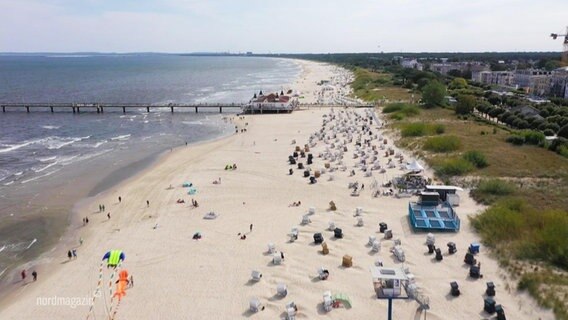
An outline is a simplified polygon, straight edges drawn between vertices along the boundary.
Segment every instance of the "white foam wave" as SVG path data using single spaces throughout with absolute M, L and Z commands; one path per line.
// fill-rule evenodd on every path
M 37 240 L 38 239 L 34 238 L 27 247 L 26 249 L 29 249 L 33 244 L 37 242 Z
M 0 253 L 5 250 L 6 246 L 5 244 L 1 249 L 0 247 Z
M 51 150 L 64 148 L 63 147 L 65 146 L 73 144 L 73 143 L 88 139 L 90 138 L 90 136 L 80 137 L 65 137 L 52 136 L 42 139 L 41 138 L 38 142 L 45 146 L 46 148 Z
M 42 128 L 52 130 L 61 128 L 61 126 L 57 126 L 45 125 L 47 126 L 42 126 Z
M 119 140 L 128 140 L 131 136 L 131 134 L 125 134 L 127 135 L 122 135 L 114 137 L 113 136 L 110 140 L 114 141 Z
M 34 171 L 36 173 L 42 172 L 51 167 L 59 163 L 57 162 L 59 161 L 55 161 L 43 167 L 32 167 L 32 171 Z
M 14 173 L 14 176 L 19 176 L 23 174 L 23 171 L 18 172 Z
M 15 181 L 13 180 L 11 181 L 10 181 L 6 183 L 4 183 L 4 186 L 8 186 L 13 184 Z
M 16 150 L 30 145 L 41 141 L 43 139 L 39 139 L 37 140 L 33 140 L 24 142 L 20 144 L 14 145 L 2 145 L 5 146 L 8 148 L 0 149 L 0 153 L 4 153 Z
M 57 170 L 51 171 L 43 175 L 38 176 L 25 180 L 24 179 L 21 183 L 23 184 L 40 179 L 41 178 L 49 176 L 61 170 L 59 169 L 55 169 Z
M 42 163 L 51 161 L 56 159 L 57 157 L 58 156 L 52 156 L 54 157 L 41 158 L 37 160 L 41 162 L 42 162 Z
M 189 125 L 203 125 L 203 122 L 201 121 L 182 121 L 182 123 Z

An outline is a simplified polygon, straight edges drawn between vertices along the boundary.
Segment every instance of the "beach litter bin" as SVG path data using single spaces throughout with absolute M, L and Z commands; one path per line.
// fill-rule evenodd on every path
M 448 242 L 447 247 L 448 245 L 448 250 L 449 254 L 453 254 L 457 252 L 456 244 L 453 242 Z

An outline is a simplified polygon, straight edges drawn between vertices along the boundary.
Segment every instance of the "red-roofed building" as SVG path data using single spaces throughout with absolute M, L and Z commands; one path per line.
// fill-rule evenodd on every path
M 263 95 L 262 90 L 257 97 L 256 93 L 248 104 L 244 106 L 243 111 L 246 113 L 262 113 L 266 112 L 268 113 L 291 112 L 298 107 L 299 103 L 297 99 L 283 94 L 283 91 L 281 94 L 275 93 L 271 93 L 267 95 Z

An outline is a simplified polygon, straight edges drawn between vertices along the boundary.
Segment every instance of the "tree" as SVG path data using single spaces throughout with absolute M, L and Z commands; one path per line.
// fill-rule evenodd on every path
M 568 139 L 568 125 L 566 125 L 559 129 L 559 130 L 557 134 L 559 137 L 566 138 Z M 552 129 L 551 131 L 553 131 Z
M 463 115 L 472 113 L 476 105 L 477 101 L 475 97 L 471 95 L 459 95 L 457 99 L 457 103 L 456 108 L 455 110 L 456 114 L 460 114 Z
M 449 85 L 449 88 L 452 89 L 460 89 L 467 88 L 468 85 L 466 80 L 464 78 L 458 77 L 459 78 L 454 78 Z
M 422 94 L 422 98 L 424 102 L 426 107 L 429 108 L 442 105 L 444 101 L 446 93 L 446 87 L 442 84 L 436 80 L 431 80 L 428 84 L 423 87 Z

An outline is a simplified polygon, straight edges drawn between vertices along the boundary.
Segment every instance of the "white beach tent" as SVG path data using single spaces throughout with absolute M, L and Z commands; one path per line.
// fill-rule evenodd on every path
M 407 162 L 406 168 L 407 170 L 415 172 L 423 171 L 424 169 L 424 167 L 420 165 L 417 161 L 417 160 L 412 161 L 414 162 L 408 163 Z

